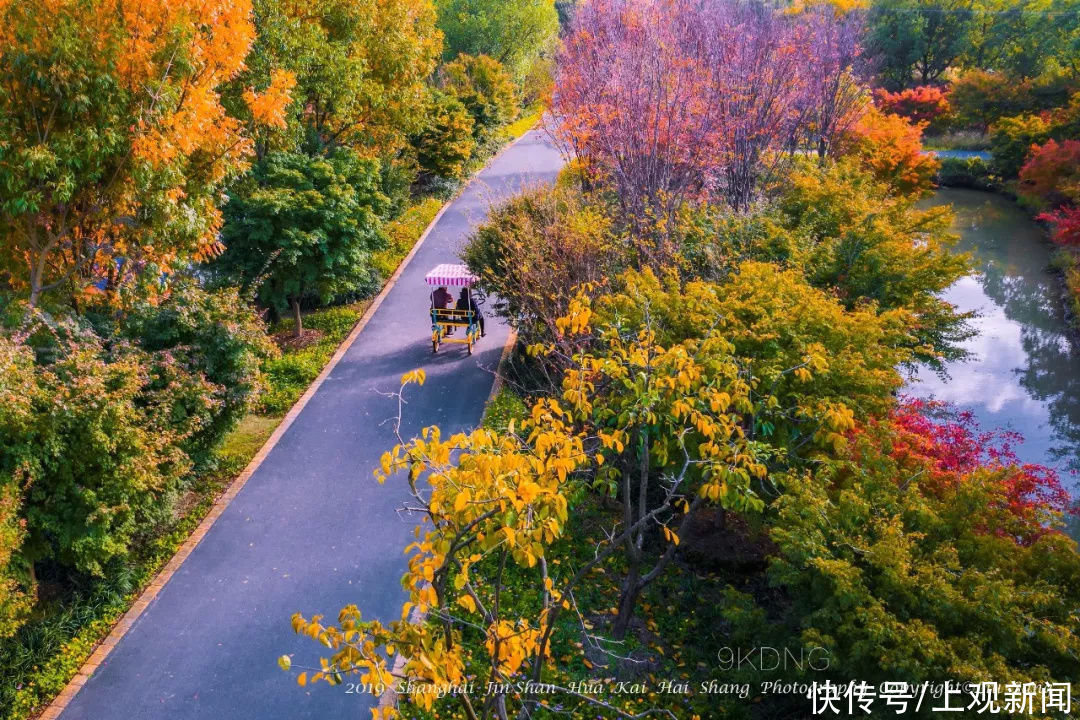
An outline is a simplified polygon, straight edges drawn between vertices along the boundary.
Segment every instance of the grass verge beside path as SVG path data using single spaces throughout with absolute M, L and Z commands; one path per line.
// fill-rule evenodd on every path
M 26 720 L 40 715 L 75 675 L 109 632 L 205 517 L 219 497 L 257 453 L 292 406 L 318 376 L 372 302 L 372 298 L 348 305 L 318 310 L 304 316 L 304 327 L 321 333 L 316 342 L 299 348 L 287 348 L 263 367 L 270 387 L 255 410 L 247 415 L 226 438 L 218 453 L 217 470 L 196 480 L 180 503 L 177 518 L 133 553 L 134 560 L 119 573 L 38 609 L 38 617 L 27 622 L 14 637 L 0 642 L 0 719 L 5 720 Z M 385 228 L 391 244 L 374 259 L 385 281 L 391 276 L 444 205 L 455 198 L 467 179 L 437 194 L 419 197 Z M 499 139 L 470 162 L 468 177 L 483 168 L 498 152 L 530 130 L 538 122 L 543 110 L 533 110 L 502 130 Z M 284 330 L 285 324 L 270 330 Z

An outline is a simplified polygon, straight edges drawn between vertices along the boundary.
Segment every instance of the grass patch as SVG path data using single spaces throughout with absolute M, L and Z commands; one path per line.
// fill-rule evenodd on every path
M 935 150 L 945 150 L 978 151 L 990 149 L 989 135 L 978 131 L 965 130 L 937 135 L 927 135 L 923 137 L 923 145 L 926 149 Z
M 505 134 L 509 140 L 513 140 L 523 135 L 537 125 L 546 109 L 542 106 L 528 108 L 523 111 L 519 118 L 504 129 Z
M 501 432 L 506 431 L 511 420 L 519 421 L 528 416 L 528 409 L 523 398 L 513 390 L 505 386 L 498 392 L 485 409 L 482 425 L 485 429 Z
M 320 373 L 341 343 L 348 335 L 368 305 L 370 300 L 358 303 L 316 311 L 305 316 L 304 323 L 307 328 L 320 331 L 322 335 L 317 342 L 303 347 L 284 351 L 279 357 L 267 361 L 263 368 L 269 384 L 269 390 L 263 395 L 258 412 L 264 415 L 283 415 L 299 398 Z M 271 328 L 271 332 L 279 332 L 290 327 L 291 320 L 284 319 Z
M 220 462 L 224 466 L 241 470 L 254 456 L 281 422 L 283 416 L 277 415 L 269 416 L 252 413 L 244 417 L 236 428 L 226 436 L 223 445 L 219 451 Z
M 389 247 L 376 253 L 373 258 L 373 263 L 385 281 L 391 276 L 444 205 L 443 200 L 434 196 L 418 200 L 412 204 L 396 219 L 387 224 L 385 230 L 390 242 Z

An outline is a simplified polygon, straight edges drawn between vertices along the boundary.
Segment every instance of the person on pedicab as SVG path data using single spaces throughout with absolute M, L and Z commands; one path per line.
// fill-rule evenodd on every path
M 444 313 L 437 312 L 440 310 L 444 310 L 448 309 L 453 301 L 453 296 L 448 291 L 445 286 L 439 286 L 432 294 L 432 306 L 435 310 L 434 317 L 435 321 L 448 321 L 451 319 Z M 447 329 L 447 334 L 453 334 L 453 328 L 452 326 Z
M 461 291 L 455 308 L 460 311 L 471 311 L 474 315 L 479 326 L 481 338 L 485 336 L 484 317 L 473 299 L 469 287 L 464 287 Z

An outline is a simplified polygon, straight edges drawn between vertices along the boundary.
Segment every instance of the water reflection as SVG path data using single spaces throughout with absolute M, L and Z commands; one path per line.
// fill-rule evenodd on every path
M 1027 441 L 1015 451 L 1022 460 L 1056 467 L 1074 496 L 1080 495 L 1076 471 L 1080 470 L 1080 353 L 1074 345 L 1066 325 L 1058 280 L 1048 271 L 1052 250 L 1046 243 L 1039 228 L 1014 203 L 993 194 L 965 190 L 943 189 L 936 194 L 930 204 L 952 204 L 956 217 L 954 229 L 961 237 L 956 249 L 971 253 L 977 273 L 962 279 L 947 290 L 944 296 L 962 310 L 976 310 L 980 315 L 972 322 L 979 333 L 965 343 L 972 359 L 948 365 L 948 377 L 941 378 L 926 370 L 917 373 L 908 390 L 912 395 L 938 398 L 973 411 L 983 428 L 1010 428 L 1021 432 Z

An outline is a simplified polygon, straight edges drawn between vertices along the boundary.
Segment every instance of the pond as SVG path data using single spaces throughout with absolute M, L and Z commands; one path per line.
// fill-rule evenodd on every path
M 930 200 L 930 205 L 952 205 L 955 215 L 954 231 L 961 237 L 955 250 L 971 253 L 975 272 L 947 289 L 943 296 L 963 311 L 975 311 L 979 315 L 971 322 L 978 333 L 965 343 L 971 359 L 947 365 L 947 378 L 924 369 L 916 373 L 905 392 L 911 395 L 948 401 L 958 408 L 972 411 L 983 429 L 1012 429 L 1022 434 L 1026 441 L 1014 449 L 1022 461 L 1053 466 L 1074 497 L 1080 497 L 1077 481 L 1080 462 L 1080 351 L 1065 319 L 1060 282 L 1049 267 L 1053 251 L 1040 228 L 1015 203 L 995 194 L 968 190 L 942 189 Z M 1071 535 L 1077 538 L 1080 525 L 1074 517 Z

